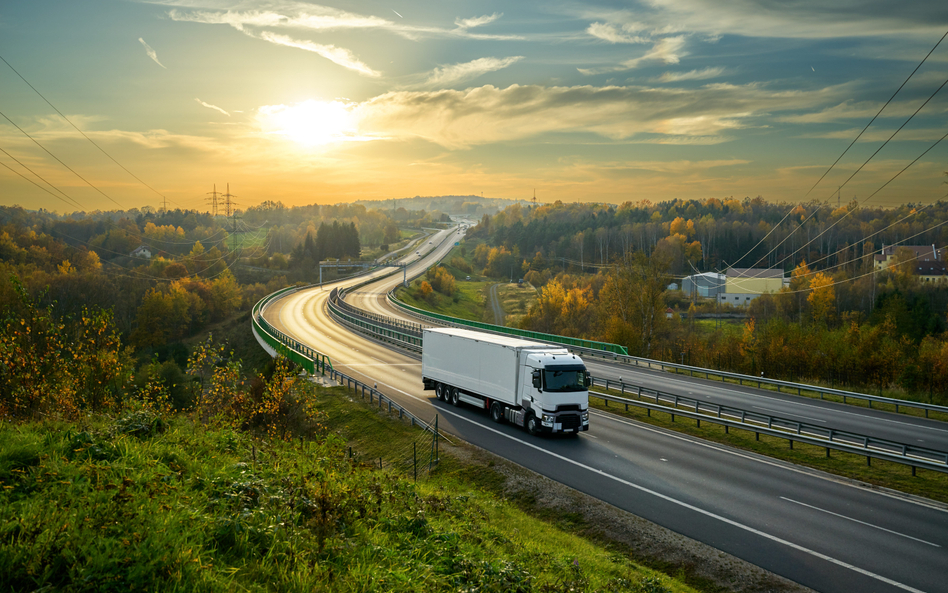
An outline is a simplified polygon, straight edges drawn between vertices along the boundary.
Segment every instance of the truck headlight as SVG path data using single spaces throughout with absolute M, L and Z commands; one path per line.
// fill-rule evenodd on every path
M 581 418 L 583 422 L 588 422 L 589 416 L 589 415 L 588 411 L 583 411 L 581 414 Z
M 542 418 L 543 422 L 548 423 L 553 423 L 555 420 L 555 416 L 547 414 L 543 414 Z

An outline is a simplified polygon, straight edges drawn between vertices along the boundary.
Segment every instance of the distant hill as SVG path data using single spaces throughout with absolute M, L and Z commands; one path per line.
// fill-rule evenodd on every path
M 374 209 L 392 211 L 401 208 L 411 211 L 424 210 L 428 212 L 436 210 L 449 214 L 476 216 L 480 216 L 484 214 L 493 214 L 515 203 L 530 205 L 529 201 L 492 198 L 486 198 L 474 195 L 460 196 L 450 195 L 452 196 L 417 196 L 409 198 L 396 198 L 387 200 L 357 201 L 353 203 L 363 205 L 368 209 Z

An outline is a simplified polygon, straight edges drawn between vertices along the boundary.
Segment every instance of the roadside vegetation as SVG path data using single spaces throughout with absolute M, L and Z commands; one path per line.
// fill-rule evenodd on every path
M 917 275 L 913 252 L 902 250 L 885 271 L 876 270 L 874 256 L 883 246 L 901 243 L 948 245 L 948 201 L 928 206 L 922 214 L 910 204 L 893 210 L 858 208 L 853 204 L 834 209 L 816 203 L 795 207 L 789 221 L 783 221 L 791 205 L 766 203 L 761 199 L 707 199 L 619 205 L 559 203 L 530 207 L 512 206 L 494 216 L 485 215 L 465 239 L 472 271 L 497 282 L 520 276 L 540 292 L 518 324 L 523 329 L 621 344 L 631 355 L 714 369 L 829 386 L 945 405 L 948 399 L 948 282 L 925 282 Z M 721 270 L 743 259 L 743 266 L 776 267 L 788 275 L 788 286 L 779 292 L 758 297 L 746 310 L 691 297 L 669 287 L 694 272 Z M 800 236 L 821 237 L 809 244 Z
M 315 387 L 280 359 L 259 372 L 246 374 L 241 361 L 208 338 L 195 346 L 187 359 L 185 390 L 168 390 L 157 362 L 136 377 L 132 359 L 104 314 L 60 325 L 21 292 L 24 324 L 7 322 L 3 334 L 4 369 L 16 364 L 36 365 L 10 376 L 0 393 L 0 586 L 5 590 L 134 591 L 329 590 L 352 591 L 608 591 L 653 592 L 692 591 L 687 585 L 637 564 L 627 556 L 533 517 L 501 499 L 484 469 L 445 455 L 436 470 L 417 483 L 397 468 L 378 469 L 373 461 L 417 439 L 419 430 L 381 418 L 363 405 L 348 402 L 346 389 Z

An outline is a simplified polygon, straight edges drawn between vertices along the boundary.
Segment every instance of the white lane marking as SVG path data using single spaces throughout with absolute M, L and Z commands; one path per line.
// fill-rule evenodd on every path
M 803 418 L 823 423 L 826 423 L 826 420 L 810 417 L 795 413 L 758 406 L 752 406 L 753 408 L 773 412 L 797 416 Z
M 459 420 L 472 424 L 542 453 L 643 492 L 746 531 L 831 563 L 912 593 L 925 593 L 920 590 L 800 545 L 690 504 L 608 473 L 559 454 L 550 451 L 470 419 L 450 410 L 437 407 L 439 411 L 454 417 Z M 391 386 L 385 385 L 415 400 L 431 402 L 426 398 L 421 398 Z
M 932 546 L 940 548 L 940 545 L 923 540 L 898 532 L 891 530 L 843 515 L 824 509 L 794 500 L 781 496 L 780 498 L 786 501 L 841 518 L 884 531 L 896 535 L 903 537 Z
M 829 411 L 834 413 L 845 414 L 867 418 L 866 414 L 838 410 L 817 405 L 800 402 L 779 399 L 762 393 L 760 397 L 793 405 L 817 408 L 824 412 Z M 948 430 L 941 428 L 931 427 L 913 423 L 883 418 L 872 417 L 873 420 L 906 425 L 913 427 L 942 432 L 948 432 Z M 679 383 L 683 386 L 689 386 L 688 382 L 668 376 L 667 380 L 671 382 Z M 720 387 L 712 386 L 713 389 L 723 389 Z M 733 395 L 733 392 L 728 392 L 727 395 Z M 907 401 L 906 404 L 913 403 Z
M 678 433 L 666 432 L 656 429 L 644 424 L 640 424 L 625 420 L 620 417 L 609 415 L 599 411 L 591 413 L 595 416 L 608 419 L 631 427 L 650 432 L 730 455 L 768 465 L 784 470 L 793 472 L 849 487 L 859 488 L 850 484 L 815 474 L 811 471 L 805 471 L 792 466 L 782 464 L 763 458 L 752 456 L 739 451 L 720 447 L 711 442 L 689 438 Z M 904 503 L 908 503 L 943 512 L 948 512 L 948 509 L 918 500 L 898 496 L 879 490 L 865 490 L 858 488 L 865 492 L 893 499 Z
M 441 411 L 455 417 L 460 420 L 476 425 L 484 429 L 567 463 L 597 474 L 632 488 L 703 515 L 713 518 L 748 532 L 842 567 L 901 589 L 915 593 L 925 593 L 920 590 L 808 548 L 728 518 L 634 483 L 559 454 L 550 451 L 469 419 L 449 410 Z

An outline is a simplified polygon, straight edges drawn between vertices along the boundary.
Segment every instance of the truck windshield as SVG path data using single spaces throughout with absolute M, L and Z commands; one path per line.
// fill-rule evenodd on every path
M 585 367 L 581 365 L 573 365 L 571 366 L 560 366 L 546 367 L 543 372 L 544 374 L 544 390 L 552 392 L 561 392 L 584 391 L 588 388 L 584 387 Z

